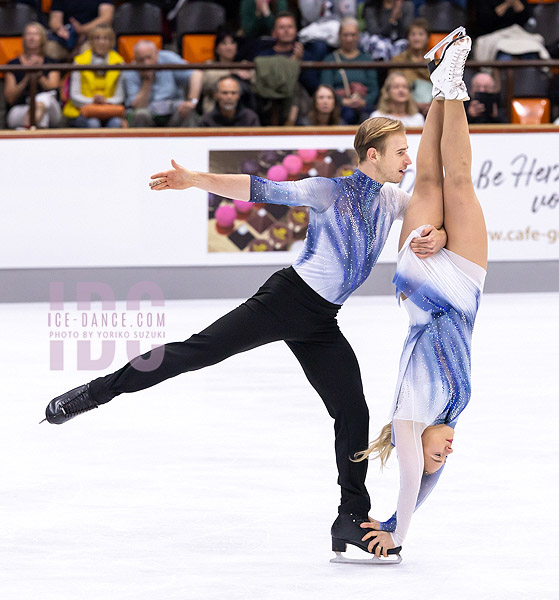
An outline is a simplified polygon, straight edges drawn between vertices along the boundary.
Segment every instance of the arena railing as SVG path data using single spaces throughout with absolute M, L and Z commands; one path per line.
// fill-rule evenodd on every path
M 505 73 L 504 93 L 505 111 L 506 118 L 510 122 L 512 101 L 514 93 L 514 73 L 516 69 L 532 67 L 551 69 L 559 69 L 559 60 L 512 60 L 510 61 L 468 61 L 465 67 L 475 70 L 485 68 L 496 69 Z M 237 69 L 248 70 L 255 68 L 254 62 L 231 63 L 221 62 L 213 63 L 163 64 L 149 65 L 138 65 L 127 63 L 119 65 L 116 70 L 114 65 L 95 65 L 94 71 L 122 71 L 131 70 L 135 71 L 174 70 L 233 70 Z M 321 62 L 301 61 L 301 69 L 377 69 L 424 69 L 427 65 L 409 62 L 396 62 L 374 61 L 330 63 Z M 35 99 L 38 89 L 38 81 L 41 72 L 45 70 L 45 66 L 0 65 L 0 73 L 24 71 L 30 73 L 30 126 L 35 127 Z M 71 63 L 48 64 L 48 70 L 55 70 L 64 73 L 74 71 L 92 71 L 92 65 L 78 65 Z

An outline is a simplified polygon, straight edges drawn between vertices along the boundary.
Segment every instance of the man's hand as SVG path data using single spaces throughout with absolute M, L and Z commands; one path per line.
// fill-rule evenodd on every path
M 435 254 L 446 245 L 447 239 L 446 231 L 443 229 L 437 230 L 434 226 L 428 225 L 423 228 L 421 236 L 413 238 L 410 244 L 412 251 L 420 258 L 426 258 Z
M 181 166 L 173 160 L 170 161 L 174 169 L 155 174 L 151 176 L 150 188 L 153 190 L 159 191 L 168 189 L 181 190 L 192 187 L 194 183 L 193 173 Z
M 154 80 L 155 76 L 155 72 L 150 70 L 146 70 L 142 71 L 139 71 L 140 78 L 144 83 L 148 83 L 152 84 Z
M 291 58 L 298 60 L 302 60 L 304 52 L 304 47 L 302 43 L 298 41 L 296 41 L 293 46 L 293 49 Z
M 98 104 L 105 104 L 106 102 L 106 101 L 105 97 L 101 94 L 95 94 L 93 98 L 93 103 Z
M 402 18 L 402 10 L 403 0 L 395 0 L 391 15 L 390 20 L 392 23 L 396 24 L 398 20 Z
M 180 104 L 177 110 L 179 115 L 182 119 L 186 118 L 194 109 L 195 106 L 191 101 L 187 100 Z
M 475 118 L 479 117 L 481 115 L 485 112 L 485 105 L 474 99 L 469 103 L 467 111 L 470 117 Z
M 388 550 L 396 547 L 390 533 L 378 530 L 379 525 L 378 521 L 372 521 L 367 523 L 362 523 L 360 527 L 374 530 L 366 534 L 362 539 L 362 541 L 371 540 L 368 546 L 368 551 L 372 552 L 375 547 L 374 553 L 376 557 L 385 556 L 383 557 L 388 557 Z

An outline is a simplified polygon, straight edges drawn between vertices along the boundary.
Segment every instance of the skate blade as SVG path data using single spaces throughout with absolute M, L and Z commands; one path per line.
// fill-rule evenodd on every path
M 449 33 L 446 37 L 439 42 L 431 49 L 424 55 L 424 59 L 433 60 L 435 59 L 436 52 L 446 44 L 452 41 L 455 36 L 459 35 L 464 36 L 466 32 L 465 28 L 461 26 L 461 27 L 456 28 L 453 32 Z
M 361 559 L 348 558 L 340 552 L 335 552 L 336 556 L 329 561 L 330 563 L 345 564 L 381 565 L 396 565 L 401 563 L 402 559 L 399 554 L 389 555 L 389 558 L 372 556 L 371 558 Z

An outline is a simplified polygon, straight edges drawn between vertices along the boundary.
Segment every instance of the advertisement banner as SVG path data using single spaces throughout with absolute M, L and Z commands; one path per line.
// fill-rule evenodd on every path
M 193 171 L 250 173 L 283 179 L 318 176 L 341 176 L 350 174 L 357 165 L 352 147 L 353 135 L 332 133 L 328 135 L 275 135 L 142 137 L 138 136 L 18 139 L 3 138 L 3 197 L 8 216 L 1 224 L 0 268 L 52 268 L 290 264 L 300 250 L 307 218 L 305 211 L 267 205 L 246 207 L 225 198 L 213 197 L 200 190 L 154 192 L 149 189 L 149 176 L 170 167 L 171 158 Z M 472 179 L 484 211 L 488 230 L 490 261 L 559 260 L 559 162 L 554 151 L 559 145 L 559 133 L 474 133 L 471 137 L 473 154 Z M 420 135 L 408 134 L 409 152 L 412 162 L 400 186 L 411 194 L 415 179 L 415 160 Z M 395 262 L 399 226 L 396 222 L 379 261 Z

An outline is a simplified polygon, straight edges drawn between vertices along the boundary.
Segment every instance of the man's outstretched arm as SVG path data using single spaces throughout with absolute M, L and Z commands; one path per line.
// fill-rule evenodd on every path
M 152 190 L 161 191 L 169 189 L 178 190 L 184 190 L 192 187 L 204 190 L 211 193 L 229 198 L 238 200 L 249 201 L 251 196 L 251 179 L 249 175 L 241 174 L 219 174 L 195 172 L 190 171 L 180 165 L 173 160 L 171 162 L 173 169 L 157 173 L 151 176 L 150 186 Z

